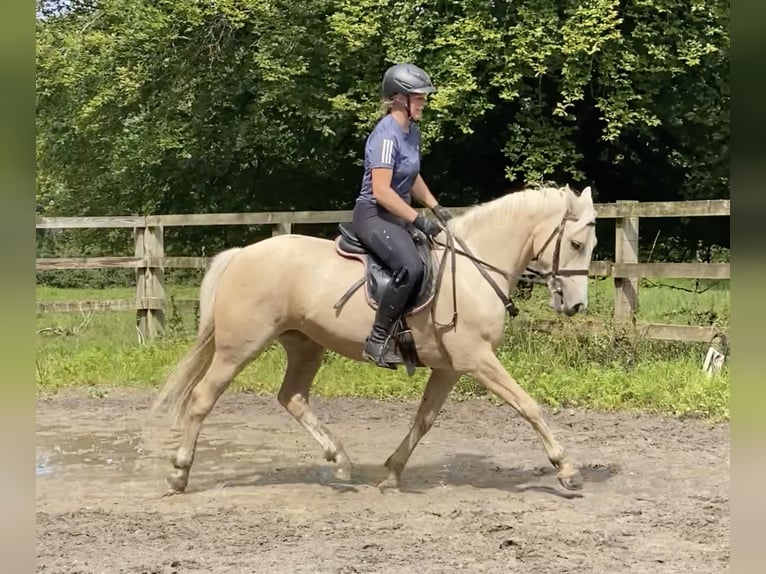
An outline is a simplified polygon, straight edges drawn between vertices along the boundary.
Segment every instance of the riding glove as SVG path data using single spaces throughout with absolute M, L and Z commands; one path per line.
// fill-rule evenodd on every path
M 446 224 L 448 220 L 452 218 L 452 214 L 450 213 L 448 209 L 438 204 L 431 209 L 437 218 L 441 223 Z
M 413 220 L 413 225 L 421 231 L 428 237 L 432 237 L 439 234 L 441 232 L 441 228 L 439 226 L 435 221 L 425 218 L 422 214 L 418 214 L 414 221 Z

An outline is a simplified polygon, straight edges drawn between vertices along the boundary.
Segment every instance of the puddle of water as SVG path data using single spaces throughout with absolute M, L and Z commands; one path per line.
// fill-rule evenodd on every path
M 38 478 L 46 476 L 52 474 L 53 470 L 49 463 L 49 456 L 46 454 L 38 451 L 36 455 L 36 477 Z
M 102 427 L 85 433 L 82 427 L 78 429 L 79 433 L 72 432 L 72 427 L 63 427 L 59 425 L 38 425 L 36 477 L 44 477 L 69 471 L 81 474 L 83 467 L 99 468 L 117 476 L 135 472 L 147 461 L 166 461 L 178 445 L 176 437 L 151 437 L 140 428 L 124 428 L 105 431 Z M 253 471 L 273 465 L 280 449 L 264 444 L 262 440 L 255 440 L 259 434 L 277 432 L 271 429 L 257 428 L 246 429 L 241 423 L 225 424 L 219 423 L 206 426 L 207 437 L 200 437 L 197 447 L 198 457 L 197 472 L 243 469 Z M 147 447 L 145 441 L 152 445 Z M 76 471 L 74 467 L 82 467 Z
M 37 439 L 38 447 L 47 466 L 56 466 L 73 464 L 104 465 L 122 464 L 134 461 L 144 453 L 140 436 L 123 433 L 111 433 L 96 432 L 87 434 L 72 434 L 58 433 L 54 435 L 38 435 Z

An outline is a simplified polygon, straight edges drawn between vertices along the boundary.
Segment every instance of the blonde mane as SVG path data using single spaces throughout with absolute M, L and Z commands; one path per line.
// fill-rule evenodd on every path
M 566 207 L 571 212 L 576 204 L 576 197 L 568 185 L 560 187 L 548 186 L 528 187 L 520 191 L 509 193 L 493 200 L 471 207 L 465 212 L 449 221 L 449 229 L 459 236 L 469 235 L 478 227 L 492 226 L 496 223 L 513 221 L 524 215 L 555 203 L 557 208 L 562 209 Z

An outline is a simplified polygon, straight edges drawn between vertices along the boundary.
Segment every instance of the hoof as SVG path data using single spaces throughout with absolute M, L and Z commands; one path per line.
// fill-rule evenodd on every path
M 574 472 L 570 472 L 565 474 L 559 473 L 557 477 L 560 483 L 565 489 L 573 491 L 577 491 L 582 489 L 583 485 L 583 481 L 582 476 L 579 471 L 575 470 Z
M 184 493 L 185 489 L 185 485 L 182 486 L 172 479 L 166 479 L 166 489 L 162 496 L 163 498 L 175 495 Z
M 175 495 L 181 494 L 185 491 L 175 489 L 169 486 L 168 487 L 162 495 L 163 498 L 169 497 Z
M 169 496 L 173 494 L 180 494 L 184 492 L 188 484 L 188 478 L 182 477 L 171 476 L 166 479 L 167 490 L 163 496 Z
M 389 491 L 400 492 L 401 481 L 399 477 L 392 473 L 388 477 L 384 479 L 377 483 L 377 488 L 382 492 Z
M 337 464 L 333 469 L 333 475 L 336 479 L 344 481 L 351 481 L 351 468 L 350 464 Z

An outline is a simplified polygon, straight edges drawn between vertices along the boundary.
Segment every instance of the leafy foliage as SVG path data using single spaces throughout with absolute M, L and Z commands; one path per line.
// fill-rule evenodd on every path
M 413 60 L 428 70 L 438 87 L 424 117 L 424 176 L 445 204 L 463 204 L 488 199 L 514 185 L 545 179 L 596 186 L 599 201 L 728 197 L 729 129 L 729 3 L 722 0 L 341 0 L 103 0 L 67 1 L 38 1 L 37 49 L 38 204 L 51 215 L 349 208 L 359 184 L 364 137 L 379 115 L 378 85 L 384 68 L 396 61 Z M 728 221 L 705 239 L 727 245 Z M 189 239 L 190 245 L 212 241 L 201 234 Z M 691 226 L 686 234 L 690 242 L 699 231 Z

